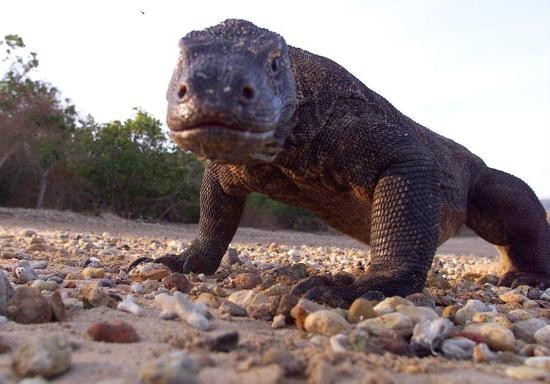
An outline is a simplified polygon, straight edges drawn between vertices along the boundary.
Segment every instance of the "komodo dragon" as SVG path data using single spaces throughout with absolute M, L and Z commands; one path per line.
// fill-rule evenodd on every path
M 173 142 L 207 160 L 200 195 L 200 218 L 198 236 L 180 256 L 168 255 L 156 260 L 179 272 L 214 273 L 236 231 L 248 193 L 258 192 L 280 201 L 310 210 L 331 226 L 371 247 L 371 260 L 366 272 L 348 286 L 337 286 L 328 278 L 312 277 L 294 288 L 293 292 L 307 292 L 306 297 L 334 305 L 347 306 L 355 298 L 369 291 L 380 291 L 386 295 L 407 295 L 422 290 L 437 247 L 451 237 L 464 223 L 484 239 L 498 246 L 505 269 L 500 281 L 503 285 L 534 284 L 547 285 L 550 281 L 550 230 L 543 207 L 528 185 L 516 177 L 489 167 L 478 157 L 459 144 L 427 129 L 401 113 L 385 99 L 367 87 L 342 67 L 331 60 L 288 45 L 281 36 L 243 20 L 227 20 L 215 26 L 188 34 L 180 40 L 181 52 L 167 92 L 168 107 L 167 120 Z M 131 267 L 144 261 L 140 258 Z

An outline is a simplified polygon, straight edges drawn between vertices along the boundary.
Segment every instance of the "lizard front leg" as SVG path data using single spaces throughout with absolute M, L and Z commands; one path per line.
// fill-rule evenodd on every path
M 200 194 L 200 214 L 198 235 L 187 249 L 180 255 L 166 255 L 153 261 L 167 265 L 174 272 L 187 273 L 191 272 L 198 273 L 213 274 L 219 266 L 222 258 L 237 229 L 245 205 L 246 195 L 230 195 L 224 191 L 214 171 L 214 164 L 209 161 L 204 174 Z M 144 261 L 144 259 L 138 259 L 131 265 L 129 269 Z
M 437 164 L 426 155 L 405 155 L 399 162 L 393 164 L 383 172 L 376 185 L 373 197 L 373 207 L 371 221 L 371 262 L 364 277 L 360 277 L 350 286 L 323 286 L 314 288 L 307 292 L 305 297 L 334 306 L 347 307 L 356 298 L 369 291 L 379 291 L 388 296 L 398 295 L 403 296 L 422 290 L 437 247 L 439 231 L 440 194 Z

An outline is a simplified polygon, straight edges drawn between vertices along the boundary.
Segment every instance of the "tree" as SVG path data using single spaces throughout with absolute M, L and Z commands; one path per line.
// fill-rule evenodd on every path
M 39 187 L 36 198 L 36 206 L 41 208 L 50 175 L 61 161 L 69 138 L 75 128 L 76 110 L 67 99 L 63 99 L 57 89 L 49 84 L 41 81 L 33 80 L 29 77 L 31 72 L 37 68 L 39 63 L 35 52 L 25 53 L 25 45 L 22 38 L 16 35 L 7 35 L 0 42 L 0 46 L 5 47 L 2 61 L 7 64 L 7 69 L 0 81 L 0 134 L 2 138 L 0 142 L 0 170 L 10 158 L 17 157 L 14 161 L 18 168 L 25 170 L 27 174 L 35 173 L 39 180 Z M 8 180 L 14 181 L 17 175 L 12 173 Z

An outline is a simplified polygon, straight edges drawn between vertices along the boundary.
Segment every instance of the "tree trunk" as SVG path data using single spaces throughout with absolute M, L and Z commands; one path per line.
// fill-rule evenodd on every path
M 40 185 L 40 189 L 37 201 L 36 208 L 42 208 L 44 198 L 47 187 L 49 174 L 50 173 L 50 169 L 48 169 L 42 173 L 41 178 Z
M 15 152 L 15 146 L 11 148 L 0 158 L 0 170 L 4 164 Z

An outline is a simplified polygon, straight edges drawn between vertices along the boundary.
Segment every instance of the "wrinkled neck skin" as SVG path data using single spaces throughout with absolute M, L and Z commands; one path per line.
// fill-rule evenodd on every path
M 273 162 L 280 153 L 284 151 L 284 144 L 293 128 L 295 127 L 297 122 L 296 112 L 296 103 L 293 101 L 286 105 L 283 110 L 281 120 L 275 129 L 274 135 L 268 140 L 266 142 L 262 150 L 251 154 L 248 157 L 253 160 L 257 160 L 269 163 Z

